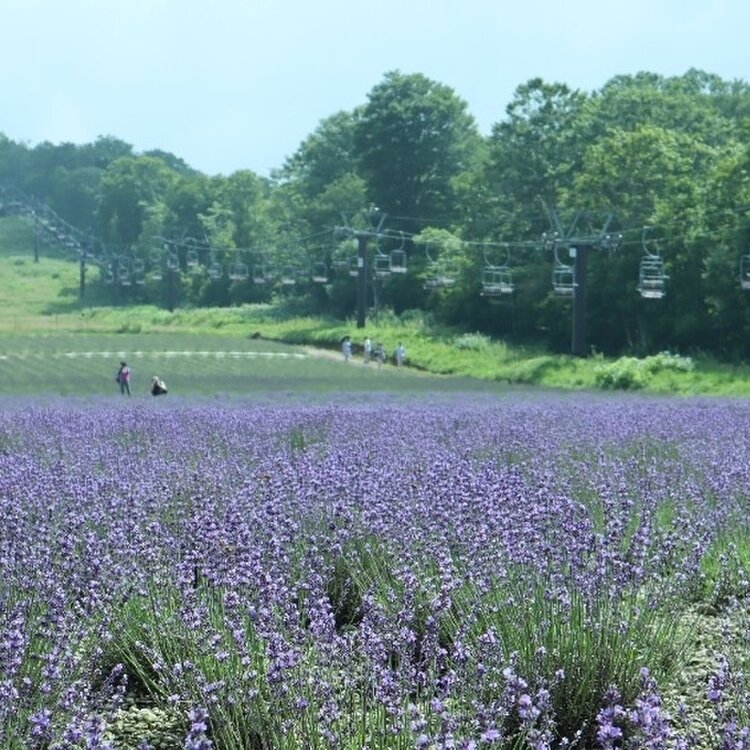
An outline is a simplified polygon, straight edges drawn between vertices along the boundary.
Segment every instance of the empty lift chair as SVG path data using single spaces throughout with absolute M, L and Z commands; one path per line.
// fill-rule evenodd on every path
M 495 265 L 490 262 L 485 248 L 484 255 L 485 265 L 482 272 L 482 285 L 481 296 L 496 300 L 506 295 L 512 294 L 515 289 L 512 273 L 510 266 L 510 253 L 508 248 L 506 248 L 506 259 L 501 265 Z
M 658 251 L 654 252 L 649 249 L 646 237 L 649 227 L 644 227 L 642 235 L 642 243 L 644 255 L 641 259 L 639 269 L 639 280 L 637 289 L 643 299 L 660 299 L 664 297 L 666 292 L 666 281 L 668 277 L 665 272 L 663 260 Z
M 742 289 L 750 291 L 750 254 L 744 254 L 740 260 L 740 284 Z
M 407 257 L 405 249 L 405 236 L 403 232 L 401 232 L 401 243 L 399 247 L 394 249 L 390 252 L 389 263 L 389 269 L 391 273 L 404 274 L 407 272 Z
M 552 274 L 552 284 L 554 293 L 559 296 L 568 297 L 573 296 L 575 289 L 575 267 L 562 262 L 559 257 L 559 249 L 557 240 L 553 240 L 553 244 L 554 262 Z

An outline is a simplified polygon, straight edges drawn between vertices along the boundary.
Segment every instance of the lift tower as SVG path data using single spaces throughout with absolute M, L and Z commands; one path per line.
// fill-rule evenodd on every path
M 369 239 L 383 236 L 382 230 L 387 214 L 372 206 L 365 213 L 371 228 L 367 229 L 353 229 L 343 214 L 344 226 L 337 226 L 334 230 L 334 236 L 338 239 L 354 238 L 357 243 L 357 283 L 356 296 L 357 328 L 364 328 L 366 324 L 367 290 L 367 247 Z
M 586 306 L 588 257 L 592 250 L 614 250 L 622 238 L 620 234 L 612 235 L 607 233 L 613 214 L 608 214 L 601 230 L 597 232 L 591 229 L 586 233 L 576 234 L 578 223 L 582 216 L 581 212 L 577 213 L 569 228 L 565 230 L 556 211 L 550 209 L 545 205 L 552 231 L 545 234 L 543 238 L 548 247 L 554 250 L 557 262 L 559 249 L 567 249 L 569 256 L 573 261 L 572 290 L 567 286 L 568 291 L 572 291 L 573 303 L 572 318 L 571 352 L 574 356 L 587 357 L 586 334 Z

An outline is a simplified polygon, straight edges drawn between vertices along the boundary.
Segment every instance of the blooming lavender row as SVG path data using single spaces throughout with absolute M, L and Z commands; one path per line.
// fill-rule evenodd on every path
M 750 405 L 737 402 L 532 396 L 510 400 L 447 397 L 433 403 L 372 399 L 363 405 L 219 406 L 175 401 L 163 408 L 60 402 L 0 411 L 0 735 L 3 747 L 73 748 L 90 747 L 290 748 L 535 747 L 748 747 L 747 682 L 741 652 L 747 642 L 750 551 Z M 731 623 L 695 700 L 668 690 L 689 658 L 690 614 L 700 607 Z M 154 727 L 122 732 L 123 716 L 138 707 L 159 710 L 174 727 L 172 745 Z

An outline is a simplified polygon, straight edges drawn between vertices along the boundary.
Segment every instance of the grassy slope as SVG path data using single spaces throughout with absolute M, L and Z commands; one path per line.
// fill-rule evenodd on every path
M 83 302 L 78 297 L 79 269 L 77 263 L 45 257 L 43 247 L 40 263 L 33 262 L 33 238 L 30 227 L 19 219 L 0 219 L 0 338 L 2 349 L 14 348 L 7 334 L 114 334 L 136 336 L 133 344 L 115 346 L 112 342 L 100 342 L 101 348 L 122 351 L 155 347 L 156 340 L 141 346 L 139 334 L 169 334 L 173 344 L 177 335 L 200 335 L 203 341 L 171 345 L 160 339 L 158 346 L 174 349 L 213 349 L 205 342 L 217 336 L 235 339 L 226 349 L 236 348 L 253 333 L 288 344 L 311 345 L 336 350 L 341 336 L 348 333 L 354 337 L 356 354 L 366 333 L 357 330 L 352 322 L 307 318 L 280 320 L 269 306 L 249 306 L 227 309 L 178 310 L 173 313 L 150 306 L 110 308 L 103 290 L 90 284 Z M 424 328 L 419 322 L 403 323 L 392 319 L 382 323 L 370 321 L 365 332 L 374 340 L 382 340 L 389 353 L 400 340 L 406 347 L 410 366 L 433 373 L 465 376 L 490 381 L 572 388 L 596 388 L 596 370 L 609 363 L 600 358 L 584 360 L 521 348 L 511 348 L 501 342 L 491 342 L 476 350 L 457 348 L 455 333 Z M 750 395 L 750 368 L 727 366 L 707 360 L 698 362 L 694 372 L 663 371 L 649 376 L 645 386 L 649 391 L 694 394 Z M 32 346 L 28 338 L 24 346 L 38 349 L 41 357 L 56 347 L 52 343 Z M 73 350 L 88 351 L 82 341 Z

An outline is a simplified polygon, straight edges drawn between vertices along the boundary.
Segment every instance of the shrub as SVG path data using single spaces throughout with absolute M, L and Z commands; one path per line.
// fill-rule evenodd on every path
M 648 386 L 655 375 L 665 372 L 692 372 L 694 368 L 694 361 L 689 357 L 683 356 L 666 351 L 658 354 L 641 359 L 633 357 L 621 357 L 613 362 L 599 365 L 594 370 L 595 383 L 599 388 L 606 389 L 637 390 Z
M 487 349 L 491 344 L 491 340 L 485 335 L 478 332 L 468 333 L 456 337 L 454 341 L 454 346 L 460 350 L 483 351 Z

